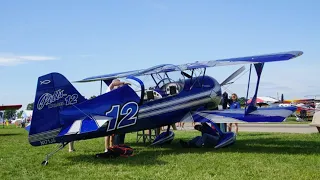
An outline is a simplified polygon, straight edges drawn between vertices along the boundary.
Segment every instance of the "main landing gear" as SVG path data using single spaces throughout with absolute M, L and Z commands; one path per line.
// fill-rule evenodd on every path
M 65 143 L 65 142 L 61 144 L 57 147 L 57 149 L 48 154 L 47 154 L 45 159 L 41 164 L 41 165 L 46 166 L 48 163 L 49 158 L 59 151 L 65 147 L 68 143 Z
M 151 145 L 157 145 L 170 144 L 173 140 L 175 135 L 173 131 L 170 131 L 170 125 L 169 125 L 166 132 L 164 132 L 158 135 L 155 139 Z

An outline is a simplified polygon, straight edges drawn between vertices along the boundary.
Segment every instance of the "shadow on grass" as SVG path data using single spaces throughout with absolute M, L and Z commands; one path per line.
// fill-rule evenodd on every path
M 282 154 L 296 154 L 305 155 L 320 154 L 320 143 L 315 141 L 311 141 L 305 140 L 306 141 L 292 140 L 284 141 L 283 139 L 270 137 L 270 138 L 259 139 L 255 138 L 249 138 L 252 137 L 248 135 L 246 139 L 241 139 L 237 140 L 235 144 L 228 147 L 223 148 L 219 149 L 209 148 L 182 148 L 180 145 L 178 140 L 176 140 L 171 144 L 165 145 L 161 147 L 153 147 L 140 143 L 131 142 L 126 144 L 134 148 L 134 156 L 126 158 L 120 157 L 113 159 L 105 159 L 95 158 L 95 154 L 84 154 L 71 156 L 67 157 L 70 161 L 77 162 L 93 163 L 112 164 L 119 164 L 142 165 L 140 166 L 149 165 L 162 165 L 168 163 L 159 159 L 162 156 L 172 155 L 191 154 L 199 154 L 199 156 L 204 153 L 208 152 L 221 153 L 247 153 Z M 181 138 L 187 140 L 187 139 Z
M 24 135 L 21 133 L 12 133 L 8 134 L 0 134 L 0 137 L 13 136 Z

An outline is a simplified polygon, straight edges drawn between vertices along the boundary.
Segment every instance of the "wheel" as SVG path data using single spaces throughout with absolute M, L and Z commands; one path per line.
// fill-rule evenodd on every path
M 44 166 L 46 166 L 48 163 L 48 161 L 43 161 L 41 164 Z

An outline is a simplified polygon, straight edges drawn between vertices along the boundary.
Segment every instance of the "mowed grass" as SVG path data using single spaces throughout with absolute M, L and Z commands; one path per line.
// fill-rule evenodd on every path
M 176 136 L 173 143 L 164 147 L 150 147 L 141 143 L 136 143 L 136 133 L 127 134 L 126 139 L 127 144 L 135 148 L 134 157 L 125 158 L 121 157 L 116 159 L 96 159 L 93 155 L 104 151 L 104 138 L 99 138 L 75 142 L 76 152 L 68 153 L 68 146 L 53 156 L 46 167 L 41 165 L 46 153 L 52 151 L 57 145 L 52 145 L 37 147 L 33 147 L 28 143 L 27 136 L 27 132 L 20 128 L 11 127 L 3 129 L 0 126 L 0 144 L 1 148 L 0 159 L 0 179 L 113 179 L 215 179 L 320 179 L 320 134 L 254 133 L 240 133 L 235 144 L 229 147 L 221 149 L 185 149 L 181 148 L 178 142 L 179 139 L 187 140 L 200 134 L 195 131 L 176 131 Z
M 297 122 L 296 117 L 289 117 L 286 119 L 287 120 L 280 123 L 285 124 L 310 124 L 312 122 L 312 118 L 311 117 L 307 120 L 303 121 L 298 121 Z

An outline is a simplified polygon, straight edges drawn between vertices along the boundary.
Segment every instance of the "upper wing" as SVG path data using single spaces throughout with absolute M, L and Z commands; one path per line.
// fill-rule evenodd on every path
M 243 64 L 260 63 L 280 61 L 288 60 L 299 56 L 304 53 L 301 51 L 290 51 L 286 52 L 270 54 L 251 56 L 234 58 L 226 59 L 214 60 L 190 63 L 180 65 L 164 64 L 156 66 L 146 69 L 130 71 L 110 74 L 103 75 L 90 77 L 84 79 L 76 82 L 82 82 L 97 81 L 132 76 L 138 76 L 147 75 L 164 72 L 180 71 L 196 69 L 200 68 L 204 68 L 220 66 L 234 65 Z
M 89 82 L 94 81 L 107 80 L 112 79 L 125 77 L 132 76 L 139 76 L 144 75 L 148 72 L 152 72 L 157 70 L 155 69 L 159 69 L 162 68 L 166 66 L 174 66 L 172 65 L 167 64 L 164 64 L 155 66 L 152 67 L 147 69 L 137 70 L 123 72 L 117 73 L 108 74 L 104 75 L 101 75 L 89 77 L 79 81 L 75 81 L 78 82 Z

